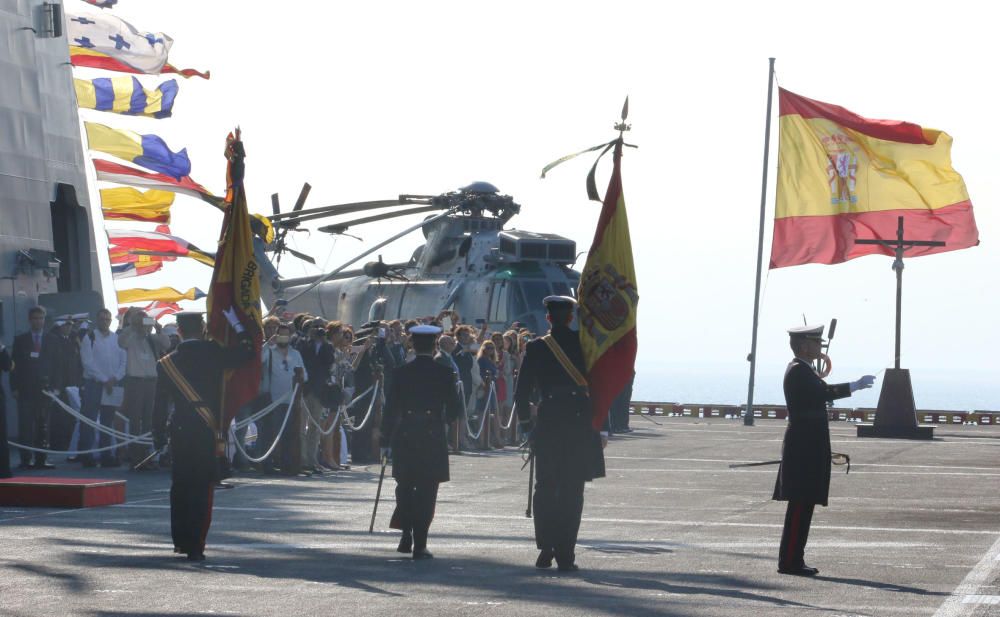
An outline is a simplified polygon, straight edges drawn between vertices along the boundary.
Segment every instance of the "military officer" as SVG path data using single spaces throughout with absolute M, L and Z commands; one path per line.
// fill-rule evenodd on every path
M 416 356 L 414 360 L 393 370 L 382 419 L 380 435 L 381 455 L 392 457 L 392 475 L 396 480 L 396 510 L 392 519 L 403 532 L 397 551 L 411 553 L 414 560 L 431 558 L 432 554 L 427 549 L 428 532 L 433 516 L 439 483 L 450 480 L 446 427 L 458 418 L 461 408 L 461 401 L 455 386 L 454 371 L 434 361 L 436 339 L 442 330 L 435 326 L 416 326 L 409 331 Z
M 772 499 L 788 502 L 779 552 L 778 571 L 783 574 L 806 576 L 816 576 L 818 569 L 807 566 L 804 561 L 804 551 L 815 505 L 827 506 L 831 471 L 831 449 L 826 402 L 848 397 L 856 390 L 870 388 L 874 382 L 874 376 L 867 375 L 854 382 L 831 385 L 826 384 L 814 369 L 813 362 L 821 357 L 824 326 L 798 326 L 789 330 L 791 348 L 795 357 L 786 369 L 783 386 L 788 414 L 788 422 L 782 448 L 782 458 Z
M 154 411 L 154 445 L 159 452 L 166 443 L 169 408 L 173 404 L 173 413 L 170 417 L 170 440 L 172 449 L 171 526 L 175 553 L 185 553 L 190 561 L 203 561 L 206 537 L 210 523 L 215 485 L 221 478 L 220 461 L 216 454 L 216 439 L 221 401 L 221 389 L 224 370 L 239 367 L 254 357 L 253 342 L 245 332 L 239 332 L 240 346 L 225 349 L 215 341 L 205 340 L 205 325 L 201 312 L 183 312 L 176 315 L 181 341 L 176 350 L 161 359 L 157 367 L 157 384 Z
M 551 327 L 549 335 L 528 343 L 515 390 L 515 402 L 522 433 L 529 435 L 536 464 L 536 480 L 533 505 L 536 543 L 540 552 L 536 562 L 537 568 L 549 568 L 555 558 L 559 571 L 570 572 L 578 570 L 575 560 L 575 547 L 582 514 L 585 482 L 604 475 L 603 447 L 606 443 L 607 433 L 598 434 L 591 426 L 592 412 L 586 383 L 582 378 L 585 366 L 578 332 L 570 329 L 577 302 L 568 296 L 550 296 L 543 300 Z M 540 394 L 536 424 L 532 422 L 530 404 L 536 391 Z

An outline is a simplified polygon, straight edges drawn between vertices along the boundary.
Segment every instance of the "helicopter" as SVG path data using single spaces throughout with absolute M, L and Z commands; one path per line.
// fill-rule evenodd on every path
M 521 206 L 491 183 L 479 181 L 441 195 L 399 195 L 397 199 L 350 203 L 310 209 L 303 208 L 311 186 L 306 182 L 291 212 L 281 213 L 277 194 L 271 196 L 273 213 L 269 218 L 277 231 L 271 244 L 255 239 L 263 300 L 273 314 L 310 313 L 357 326 L 369 321 L 417 318 L 453 310 L 490 330 L 506 330 L 516 321 L 534 333 L 547 330 L 542 299 L 550 295 L 575 295 L 581 274 L 573 269 L 578 255 L 575 242 L 563 236 L 505 228 L 510 219 L 520 212 Z M 340 236 L 363 224 L 411 215 L 438 212 L 359 255 L 333 271 L 320 275 L 292 278 L 281 278 L 278 269 L 283 253 L 314 263 L 312 258 L 287 246 L 286 234 L 302 230 L 302 224 L 316 219 L 409 205 L 404 209 L 326 224 L 319 231 Z M 423 243 L 416 247 L 408 262 L 384 263 L 381 257 L 349 271 L 348 266 L 419 229 L 423 232 Z

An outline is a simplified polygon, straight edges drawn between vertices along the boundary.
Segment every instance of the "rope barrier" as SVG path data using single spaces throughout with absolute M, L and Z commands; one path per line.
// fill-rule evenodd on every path
M 123 441 L 117 444 L 100 448 L 86 450 L 58 451 L 32 447 L 8 440 L 8 444 L 14 447 L 33 452 L 51 455 L 66 455 L 70 456 L 99 453 L 115 449 L 133 443 L 140 442 L 141 437 L 135 437 L 135 438 Z M 152 442 L 146 441 L 141 445 L 150 445 Z
M 354 426 L 353 419 L 346 415 L 346 407 L 344 410 L 344 420 L 342 424 L 345 430 L 353 432 L 364 429 L 371 417 L 374 407 L 375 401 L 384 396 L 384 385 L 383 380 L 379 380 L 368 390 L 377 389 L 373 394 L 366 414 L 360 425 Z M 355 401 L 363 397 L 368 391 L 364 394 L 356 398 Z
M 271 456 L 279 443 L 290 417 L 292 409 L 296 401 L 299 385 L 296 384 L 291 393 L 291 399 L 288 404 L 285 416 L 274 441 L 268 449 L 265 454 L 258 458 L 250 456 L 246 451 L 238 438 L 234 440 L 236 447 L 245 458 L 252 463 L 258 463 L 262 462 Z
M 42 392 L 54 402 L 62 409 L 80 421 L 99 431 L 119 439 L 136 441 L 141 440 L 145 440 L 146 445 L 152 445 L 151 432 L 138 436 L 121 432 L 96 422 L 70 407 L 55 395 L 48 391 Z
M 487 400 L 484 406 L 483 415 L 480 426 L 477 432 L 473 433 L 468 424 L 468 415 L 466 415 L 466 426 L 469 437 L 474 441 L 479 439 L 484 429 L 487 420 L 490 415 L 490 401 L 494 399 L 495 391 L 494 383 L 491 382 Z
M 514 419 L 516 415 L 516 405 L 512 405 L 511 409 L 511 413 L 506 423 L 502 425 L 503 430 L 508 430 L 512 427 Z
M 246 427 L 252 422 L 256 422 L 258 420 L 271 413 L 286 401 L 293 390 L 282 395 L 278 400 L 273 402 L 269 405 L 250 416 L 233 424 L 235 430 L 241 430 Z

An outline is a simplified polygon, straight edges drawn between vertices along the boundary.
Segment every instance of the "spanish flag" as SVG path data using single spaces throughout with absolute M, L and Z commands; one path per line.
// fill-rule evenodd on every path
M 74 84 L 79 108 L 111 112 L 120 114 L 150 117 L 158 119 L 171 117 L 173 104 L 178 92 L 178 83 L 173 79 L 163 82 L 154 90 L 145 90 L 137 78 L 129 76 L 110 78 L 100 78 L 89 80 L 74 78 Z
M 593 414 L 593 428 L 600 430 L 609 414 L 611 404 L 632 379 L 637 349 L 637 317 L 638 291 L 629 228 L 622 188 L 621 171 L 621 158 L 624 141 L 620 138 L 614 146 L 614 166 L 595 234 L 582 275 L 578 292 L 580 331 L 580 337 L 585 360 Z
M 906 122 L 866 119 L 839 106 L 816 101 L 779 88 L 779 158 L 774 231 L 770 267 L 775 268 L 811 263 L 834 264 L 869 254 L 893 255 L 893 248 L 877 245 L 856 244 L 857 239 L 895 241 L 899 216 L 903 217 L 906 238 L 946 242 L 942 247 L 914 247 L 906 251 L 909 257 L 967 248 L 978 245 L 978 233 L 968 192 L 961 175 L 952 168 L 950 154 L 952 139 L 947 133 Z
M 239 345 L 234 320 L 251 337 L 255 350 L 254 359 L 239 368 L 225 371 L 223 379 L 219 427 L 228 427 L 240 408 L 256 397 L 261 377 L 260 352 L 263 340 L 260 288 L 257 262 L 254 255 L 250 216 L 248 211 L 244 182 L 244 151 L 238 128 L 235 134 L 229 133 L 226 144 L 227 170 L 226 210 L 221 230 L 218 252 L 207 302 L 207 331 L 210 338 L 227 349 Z M 218 455 L 224 455 L 224 444 Z
M 100 190 L 102 212 L 106 220 L 131 220 L 145 222 L 170 223 L 170 209 L 174 201 L 175 193 L 154 189 L 143 192 L 133 188 L 122 187 Z
M 196 288 L 191 288 L 184 292 L 182 292 L 170 287 L 164 287 L 155 289 L 126 289 L 117 291 L 117 300 L 119 304 L 129 304 L 133 303 L 158 301 L 165 302 L 177 302 L 181 300 L 196 300 L 205 297 L 205 293 Z

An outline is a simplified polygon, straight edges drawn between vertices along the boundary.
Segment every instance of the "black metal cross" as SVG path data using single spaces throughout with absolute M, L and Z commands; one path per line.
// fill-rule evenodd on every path
M 895 248 L 895 260 L 892 267 L 896 274 L 896 311 L 895 334 L 895 369 L 900 369 L 901 341 L 901 308 L 903 260 L 904 253 L 907 249 L 919 246 L 933 247 L 938 246 L 945 246 L 945 242 L 935 241 L 904 240 L 904 223 L 903 216 L 898 216 L 897 236 L 896 240 L 857 240 L 855 244 L 878 245 Z

